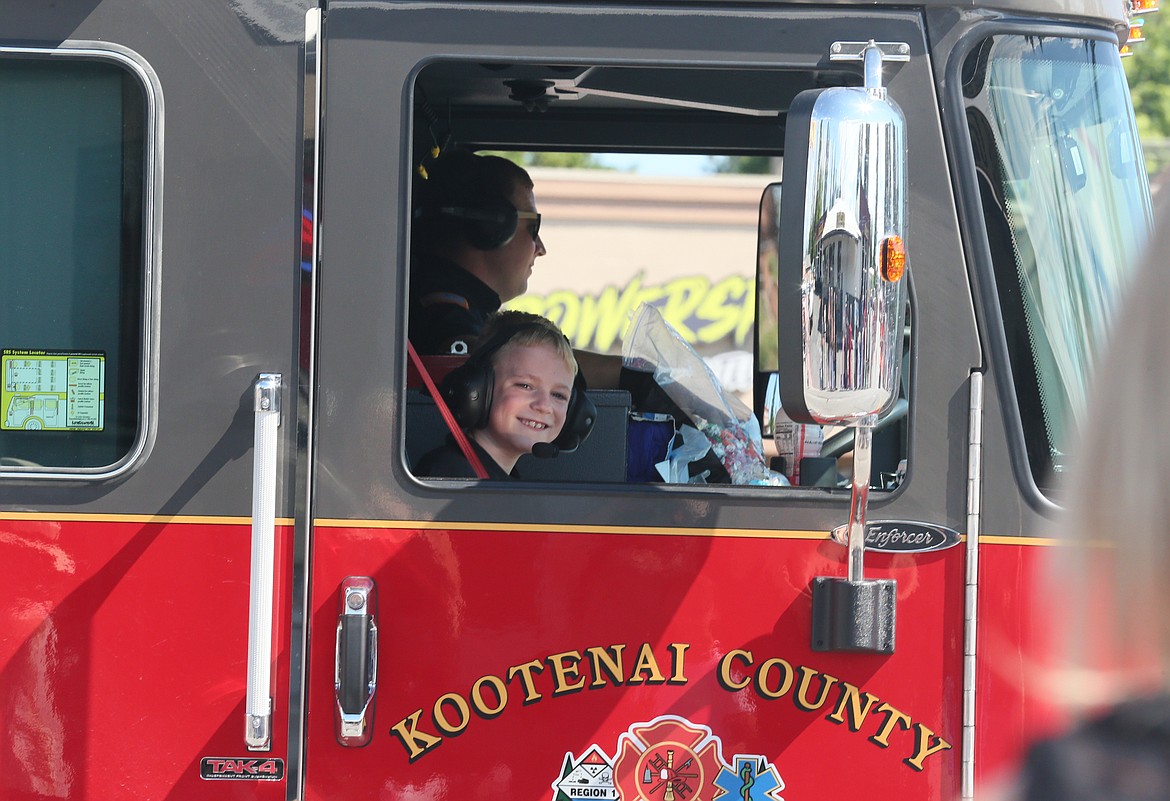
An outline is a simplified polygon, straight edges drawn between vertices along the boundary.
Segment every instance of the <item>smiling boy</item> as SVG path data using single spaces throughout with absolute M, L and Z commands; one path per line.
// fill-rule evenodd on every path
M 571 346 L 555 324 L 545 318 L 524 312 L 503 311 L 490 318 L 484 329 L 479 345 L 465 365 L 450 374 L 443 384 L 443 393 L 468 436 L 472 447 L 491 478 L 516 478 L 514 469 L 519 458 L 541 443 L 552 443 L 562 431 L 573 395 L 577 366 Z M 462 450 L 453 441 L 421 458 L 415 472 L 421 476 L 477 477 Z

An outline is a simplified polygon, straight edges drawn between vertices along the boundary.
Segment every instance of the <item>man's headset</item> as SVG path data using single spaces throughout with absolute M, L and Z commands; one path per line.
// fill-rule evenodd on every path
M 494 373 L 491 360 L 494 354 L 521 332 L 544 327 L 536 323 L 519 323 L 499 330 L 476 348 L 466 362 L 450 372 L 442 382 L 441 392 L 459 425 L 466 429 L 486 428 L 490 415 L 494 382 Z M 586 382 L 578 369 L 571 392 L 562 429 L 552 443 L 536 443 L 532 453 L 541 458 L 553 457 L 562 452 L 573 452 L 589 435 L 597 416 L 596 407 L 586 393 Z
M 500 248 L 512 240 L 517 231 L 518 221 L 517 209 L 505 196 L 501 195 L 496 181 L 490 179 L 491 170 L 483 157 L 464 150 L 454 149 L 445 152 L 434 161 L 429 169 L 428 178 L 419 188 L 423 198 L 416 216 L 422 219 L 440 217 L 458 220 L 460 231 L 467 242 L 478 249 L 488 251 Z
M 440 215 L 457 219 L 462 221 L 461 229 L 464 237 L 469 244 L 481 250 L 489 251 L 501 248 L 513 239 L 517 231 L 518 219 L 517 209 L 507 200 L 501 198 L 474 205 L 441 205 L 437 210 Z

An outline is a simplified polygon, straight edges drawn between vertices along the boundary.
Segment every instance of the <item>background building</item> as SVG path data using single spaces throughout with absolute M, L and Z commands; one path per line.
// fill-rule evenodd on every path
M 558 323 L 577 347 L 600 352 L 621 353 L 623 332 L 641 302 L 658 306 L 667 320 L 714 367 L 727 389 L 750 391 L 753 353 L 759 211 L 764 188 L 777 176 L 712 174 L 692 177 L 652 177 L 615 171 L 536 168 L 531 170 L 543 219 L 541 234 L 549 253 L 537 261 L 526 295 L 508 305 L 546 315 Z

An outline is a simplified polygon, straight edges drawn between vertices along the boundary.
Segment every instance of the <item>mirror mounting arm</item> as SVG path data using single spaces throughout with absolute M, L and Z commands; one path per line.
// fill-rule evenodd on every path
M 891 269 L 887 252 L 904 252 L 907 186 L 905 118 L 882 84 L 883 63 L 910 60 L 908 43 L 834 42 L 829 60 L 862 62 L 865 87 L 838 87 L 801 93 L 790 104 L 785 146 L 787 187 L 781 198 L 779 304 L 781 325 L 780 388 L 786 412 L 796 421 L 844 425 L 855 428 L 854 468 L 849 526 L 848 576 L 814 578 L 812 648 L 818 651 L 894 652 L 896 581 L 864 579 L 865 521 L 870 475 L 870 444 L 877 417 L 894 403 L 898 389 L 906 286 L 902 269 Z M 785 340 L 801 343 L 800 358 L 782 346 Z

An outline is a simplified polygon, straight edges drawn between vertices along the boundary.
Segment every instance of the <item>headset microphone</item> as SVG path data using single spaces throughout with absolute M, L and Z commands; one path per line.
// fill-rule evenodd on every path
M 544 459 L 557 457 L 562 450 L 554 443 L 550 442 L 538 442 L 533 445 L 531 453 L 534 457 Z

